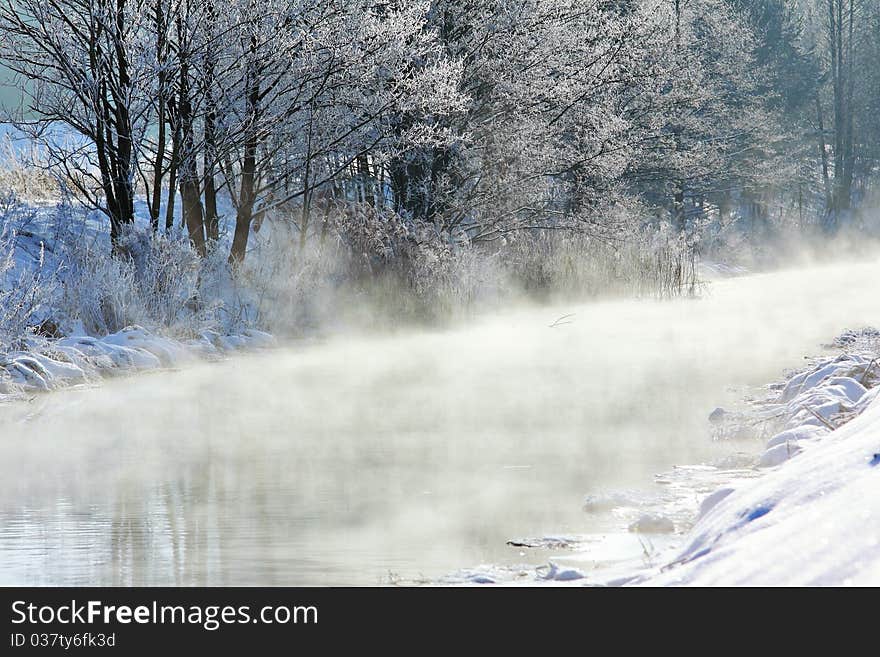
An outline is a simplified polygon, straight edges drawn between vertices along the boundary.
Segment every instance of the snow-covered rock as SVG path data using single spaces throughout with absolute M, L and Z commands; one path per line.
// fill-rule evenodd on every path
M 829 430 L 823 426 L 803 425 L 794 428 L 785 430 L 772 437 L 767 443 L 766 447 L 769 449 L 787 443 L 795 443 L 804 440 L 811 440 L 827 433 Z
M 190 355 L 182 344 L 150 333 L 138 326 L 127 327 L 116 333 L 108 335 L 101 340 L 102 344 L 119 346 L 153 356 L 158 361 L 159 366 L 168 367 L 189 360 Z
M 758 463 L 758 467 L 765 468 L 778 466 L 788 460 L 802 451 L 803 447 L 796 442 L 784 442 L 786 443 L 777 444 L 767 449 L 761 456 Z
M 13 352 L 7 356 L 19 362 L 30 363 L 31 369 L 38 365 L 41 373 L 46 379 L 55 382 L 70 382 L 77 383 L 86 381 L 87 377 L 83 369 L 73 362 L 60 360 L 59 356 L 63 358 L 63 353 L 53 358 L 38 352 L 29 353 L 21 352 Z
M 555 581 L 564 582 L 580 580 L 585 578 L 584 573 L 575 568 L 560 566 L 551 561 L 545 573 L 538 575 L 540 579 L 547 581 Z
M 810 370 L 802 373 L 790 379 L 783 389 L 781 397 L 781 402 L 787 402 L 819 385 L 826 379 L 833 377 L 854 379 L 863 375 L 870 364 L 870 359 L 858 354 L 846 354 L 833 359 L 823 361 Z M 844 384 L 848 392 L 856 393 L 857 389 Z

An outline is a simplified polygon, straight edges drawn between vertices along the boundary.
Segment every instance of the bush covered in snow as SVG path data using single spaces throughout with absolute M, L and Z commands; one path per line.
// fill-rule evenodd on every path
M 30 231 L 36 222 L 37 212 L 17 202 L 13 193 L 0 198 L 0 344 L 11 339 L 25 335 L 30 328 L 38 325 L 45 320 L 56 294 L 58 278 L 57 273 L 47 259 L 47 248 L 44 242 L 33 239 L 34 233 Z

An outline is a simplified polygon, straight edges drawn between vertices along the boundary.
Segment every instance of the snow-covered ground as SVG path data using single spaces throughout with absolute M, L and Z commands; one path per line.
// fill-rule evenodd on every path
M 172 237 L 151 245 L 145 219 L 139 217 L 139 231 L 132 234 L 139 260 L 127 265 L 112 261 L 105 217 L 63 201 L 21 201 L 11 194 L 0 197 L 0 401 L 68 386 L 99 381 L 103 377 L 142 370 L 173 367 L 197 358 L 214 358 L 236 350 L 265 347 L 274 344 L 274 337 L 253 327 L 242 298 L 226 299 L 232 294 L 221 275 L 203 276 L 184 239 Z M 215 284 L 216 299 L 199 299 L 200 286 Z
M 632 581 L 649 584 L 736 585 L 880 585 L 880 388 L 865 389 L 878 381 L 877 361 L 868 356 L 851 353 L 823 362 L 791 379 L 782 391 L 777 406 L 784 415 L 785 429 L 770 439 L 758 467 L 773 468 L 763 477 L 718 489 L 704 500 L 698 521 L 689 534 L 686 546 L 673 561 Z
M 663 492 L 618 491 L 586 499 L 585 511 L 613 510 L 621 520 L 629 518 L 628 532 L 638 534 L 642 553 L 634 552 L 631 536 L 614 532 L 598 537 L 544 537 L 521 547 L 559 549 L 559 556 L 540 569 L 483 566 L 454 573 L 442 581 L 452 584 L 659 585 L 880 585 L 880 365 L 877 330 L 846 332 L 829 346 L 842 353 L 817 360 L 785 381 L 771 386 L 772 396 L 756 404 L 751 414 L 731 413 L 719 408 L 709 416 L 721 434 L 769 426 L 777 427 L 759 455 L 736 455 L 724 463 L 678 467 L 655 478 Z M 676 529 L 690 525 L 690 529 L 676 536 Z
M 23 348 L 0 353 L 0 402 L 21 397 L 36 391 L 44 392 L 63 387 L 97 382 L 106 377 L 146 370 L 176 367 L 199 358 L 217 358 L 233 351 L 273 346 L 275 340 L 271 335 L 252 329 L 233 335 L 222 335 L 214 331 L 204 330 L 199 338 L 180 341 L 153 334 L 138 326 L 130 326 L 101 338 L 85 335 L 74 335 L 54 340 L 27 338 L 21 340 Z

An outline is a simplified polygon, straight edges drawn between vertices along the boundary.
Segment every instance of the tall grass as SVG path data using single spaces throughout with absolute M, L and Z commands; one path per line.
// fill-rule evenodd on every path
M 45 165 L 43 156 L 35 145 L 14 140 L 7 134 L 0 133 L 0 196 L 13 194 L 18 198 L 34 202 L 54 201 L 58 199 L 59 186 L 57 177 L 51 173 Z
M 534 302 L 587 299 L 615 295 L 666 297 L 693 294 L 698 286 L 695 245 L 688 236 L 648 225 L 632 233 L 598 237 L 575 231 L 522 231 L 497 242 L 475 244 L 434 231 L 433 226 L 414 226 L 395 216 L 378 217 L 373 208 L 349 208 L 344 214 L 330 218 L 330 226 L 301 250 L 296 226 L 281 216 L 263 224 L 254 252 L 236 278 L 256 322 L 276 332 L 353 323 L 380 328 L 411 322 L 433 323 L 451 321 L 528 300 Z

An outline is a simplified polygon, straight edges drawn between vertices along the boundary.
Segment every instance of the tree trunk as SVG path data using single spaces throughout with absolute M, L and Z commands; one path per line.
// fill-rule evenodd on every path
M 206 236 L 209 241 L 216 242 L 219 238 L 219 218 L 217 202 L 217 192 L 215 176 L 216 141 L 215 126 L 216 115 L 211 109 L 204 119 L 205 125 L 204 179 L 205 219 Z M 213 101 L 209 99 L 209 104 Z
M 246 255 L 251 223 L 253 219 L 256 199 L 256 179 L 257 153 L 259 144 L 260 86 L 255 62 L 253 58 L 247 69 L 247 115 L 249 124 L 246 128 L 239 197 L 239 206 L 237 211 L 235 228 L 229 258 L 230 264 L 239 264 L 243 262 Z M 251 37 L 251 56 L 255 56 L 256 46 L 256 36 Z
M 853 74 L 853 47 L 854 11 L 853 0 L 828 0 L 828 21 L 834 103 L 834 179 L 831 208 L 829 215 L 828 228 L 836 229 L 841 213 L 850 209 L 854 169 L 853 100 L 854 83 Z
M 685 207 L 685 194 L 683 185 L 677 182 L 673 195 L 673 220 L 675 229 L 679 232 L 683 232 L 686 226 Z
M 97 147 L 103 186 L 111 219 L 111 241 L 113 254 L 121 254 L 119 239 L 123 228 L 134 222 L 134 198 L 132 162 L 133 148 L 133 138 L 129 106 L 132 83 L 129 72 L 129 65 L 124 38 L 126 27 L 126 0 L 117 0 L 113 18 L 112 53 L 101 53 L 99 45 L 97 59 L 109 57 L 112 62 L 111 77 L 101 83 L 101 109 L 102 119 L 99 123 L 103 128 L 103 134 Z
M 166 205 L 165 230 L 168 234 L 173 230 L 176 198 L 178 169 L 180 160 L 181 140 L 179 122 L 175 117 L 172 133 L 172 146 L 168 172 L 168 189 Z
M 199 180 L 197 169 L 191 91 L 189 70 L 190 66 L 189 36 L 186 32 L 182 15 L 178 12 L 177 23 L 179 58 L 179 87 L 178 116 L 181 132 L 180 174 L 180 187 L 183 219 L 191 242 L 197 253 L 203 258 L 206 254 L 206 247 L 203 206 L 201 202 Z
M 207 239 L 212 243 L 219 240 L 219 217 L 217 205 L 217 192 L 215 176 L 217 164 L 217 117 L 214 90 L 216 70 L 216 57 L 213 43 L 208 43 L 205 59 L 204 94 L 206 104 L 204 122 L 204 155 L 203 162 L 205 217 L 205 226 Z M 206 8 L 210 25 L 208 34 L 213 35 L 213 26 L 217 17 L 213 0 L 207 0 Z
M 824 189 L 825 193 L 825 202 L 826 210 L 831 210 L 833 200 L 833 196 L 829 172 L 828 154 L 826 148 L 824 120 L 818 90 L 815 97 L 816 112 L 817 112 L 819 154 L 821 159 Z

